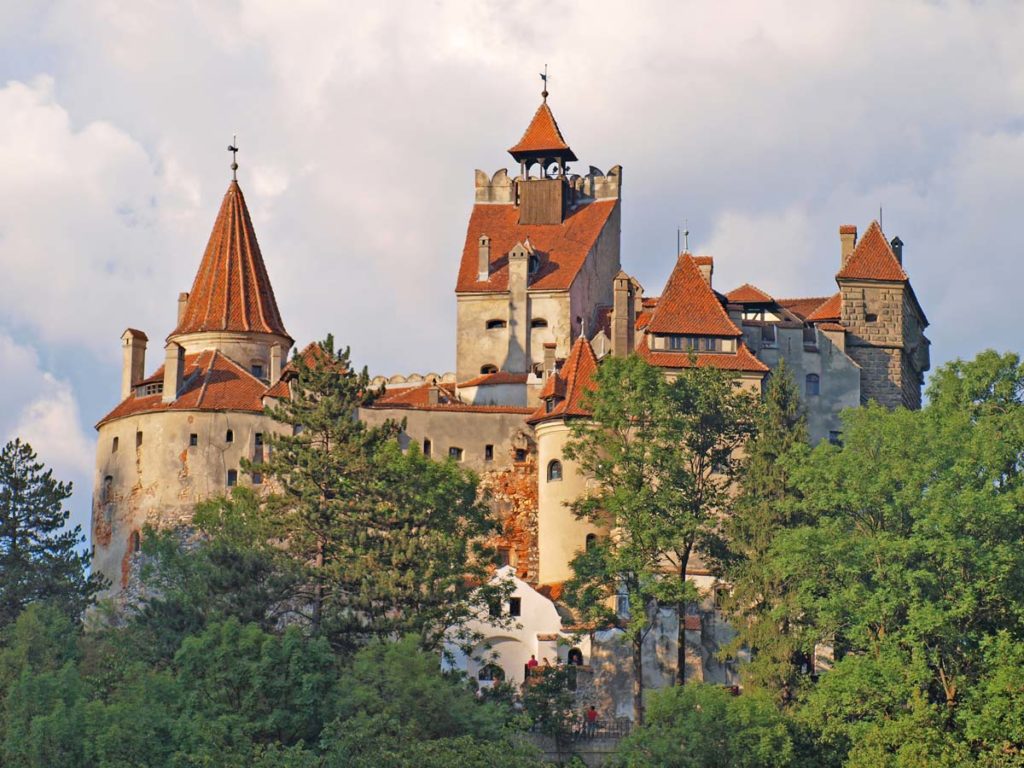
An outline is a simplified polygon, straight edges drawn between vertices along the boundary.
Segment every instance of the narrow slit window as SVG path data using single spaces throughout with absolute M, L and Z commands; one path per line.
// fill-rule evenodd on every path
M 481 366 L 480 371 L 481 375 L 492 374 L 498 372 L 497 366 L 492 364 L 489 364 Z
M 503 329 L 507 327 L 507 321 L 498 319 L 491 319 L 486 322 L 486 329 L 489 330 L 499 329 Z
M 548 327 L 548 323 L 546 319 L 540 318 L 534 318 L 531 322 L 531 328 L 544 328 Z
M 234 437 L 233 430 L 227 429 L 225 437 L 225 443 L 233 443 Z
M 136 448 L 141 447 L 143 442 L 143 435 L 142 431 L 137 431 L 136 436 Z
M 119 438 L 115 436 L 112 440 L 111 453 L 117 453 L 119 446 Z
M 424 456 L 430 457 L 432 452 L 432 444 L 430 439 L 425 438 L 423 441 L 423 452 Z
M 484 460 L 488 462 L 493 461 L 494 457 L 494 446 L 490 444 L 485 445 L 484 456 Z
M 195 433 L 191 433 L 189 437 L 189 447 L 196 447 L 198 444 L 198 435 Z

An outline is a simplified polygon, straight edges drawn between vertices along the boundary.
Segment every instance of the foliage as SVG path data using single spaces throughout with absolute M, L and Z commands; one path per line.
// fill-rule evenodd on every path
M 16 439 L 0 448 L 0 629 L 10 625 L 30 602 L 45 601 L 58 605 L 70 616 L 78 619 L 102 585 L 99 577 L 86 575 L 90 557 L 86 551 L 76 551 L 76 547 L 86 542 L 79 526 L 66 528 L 70 512 L 62 506 L 72 493 L 71 484 L 57 481 L 28 444 Z

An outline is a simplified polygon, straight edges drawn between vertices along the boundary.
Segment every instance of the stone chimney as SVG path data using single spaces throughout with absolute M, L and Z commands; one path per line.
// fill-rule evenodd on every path
M 712 281 L 714 265 L 713 257 L 707 256 L 695 257 L 695 261 L 700 271 L 702 276 L 709 287 L 712 286 Z
M 839 231 L 841 246 L 841 264 L 840 269 L 845 267 L 856 246 L 857 238 L 857 227 L 854 225 L 841 225 Z
M 122 335 L 123 359 L 121 393 L 121 399 L 124 400 L 130 396 L 135 385 L 145 377 L 145 355 L 148 339 L 145 333 L 129 328 Z
M 435 383 L 428 388 L 428 405 L 438 405 L 439 401 L 439 388 Z
M 282 350 L 280 346 L 275 344 L 270 349 L 270 375 L 269 382 L 272 386 L 280 380 L 282 367 L 281 365 L 282 359 Z
M 903 263 L 903 247 L 904 243 L 897 234 L 890 243 L 893 252 L 896 259 L 901 266 Z
M 478 254 L 478 281 L 485 281 L 489 279 L 490 249 L 490 239 L 486 234 L 482 234 L 479 239 Z
M 175 342 L 169 342 L 165 348 L 165 358 L 162 402 L 170 403 L 176 400 L 177 393 L 183 383 L 185 353 L 184 348 Z
M 177 324 L 180 326 L 183 320 L 190 294 L 187 292 L 181 292 L 178 297 L 177 318 Z
M 613 304 L 611 320 L 611 355 L 621 357 L 629 355 L 634 350 L 635 298 L 632 280 L 624 271 L 620 271 L 613 281 Z
M 508 255 L 508 283 L 509 297 L 508 350 L 502 370 L 517 373 L 529 372 L 528 339 L 529 322 L 527 313 L 528 303 L 528 286 L 530 262 L 533 251 L 528 238 L 523 242 L 519 243 L 511 249 Z

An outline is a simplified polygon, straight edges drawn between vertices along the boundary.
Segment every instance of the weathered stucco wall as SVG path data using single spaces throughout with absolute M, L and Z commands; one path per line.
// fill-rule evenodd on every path
M 140 532 L 146 524 L 166 529 L 189 523 L 196 503 L 227 492 L 228 470 L 236 471 L 238 485 L 251 484 L 251 476 L 241 471 L 240 460 L 254 457 L 257 433 L 268 435 L 279 426 L 263 415 L 241 412 L 174 411 L 142 414 L 112 421 L 101 426 L 98 433 L 96 471 L 94 478 L 92 537 L 95 553 L 92 567 L 110 580 L 113 593 L 124 585 L 128 567 L 129 544 L 133 532 Z M 191 434 L 196 434 L 196 446 L 189 445 Z M 225 439 L 230 429 L 233 439 L 230 443 Z M 112 449 L 117 437 L 117 451 Z
M 621 270 L 620 257 L 621 227 L 621 202 L 618 202 L 609 216 L 594 246 L 572 284 L 570 291 L 571 320 L 575 324 L 577 316 L 582 317 L 587 326 L 586 331 L 588 338 L 593 335 L 597 306 L 611 306 L 613 299 L 613 278 Z M 580 329 L 574 325 L 572 336 L 580 334 Z

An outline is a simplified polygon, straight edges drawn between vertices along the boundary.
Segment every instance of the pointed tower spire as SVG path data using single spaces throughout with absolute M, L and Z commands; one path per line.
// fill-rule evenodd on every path
M 170 338 L 191 334 L 217 332 L 270 334 L 291 342 L 281 318 L 243 194 L 237 182 L 233 180 L 228 187 L 192 288 L 181 311 L 178 325 Z
M 547 87 L 548 77 L 546 64 L 544 72 L 540 75 L 544 84 L 542 92 L 542 102 L 519 142 L 508 151 L 519 162 L 549 162 L 558 160 L 563 167 L 565 162 L 578 160 L 563 137 L 547 101 L 549 93 Z

